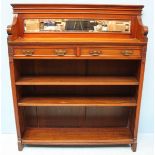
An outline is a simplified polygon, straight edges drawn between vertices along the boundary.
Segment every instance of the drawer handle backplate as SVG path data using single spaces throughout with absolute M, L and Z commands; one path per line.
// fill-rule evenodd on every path
M 89 54 L 93 56 L 98 56 L 103 52 L 99 51 L 90 51 Z
M 125 56 L 129 56 L 133 54 L 133 51 L 129 50 L 125 50 L 120 53 Z
M 32 56 L 34 51 L 35 50 L 24 50 L 22 51 L 25 56 Z
M 66 50 L 60 49 L 56 50 L 55 49 L 55 54 L 58 56 L 64 56 L 66 54 Z

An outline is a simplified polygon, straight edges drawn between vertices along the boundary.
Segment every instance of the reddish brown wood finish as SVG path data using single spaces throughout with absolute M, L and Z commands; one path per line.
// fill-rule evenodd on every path
M 16 85 L 89 85 L 87 86 L 96 85 L 138 85 L 138 82 L 136 78 L 128 76 L 129 77 L 116 76 L 112 77 L 108 76 L 86 76 L 88 77 L 80 76 L 36 76 L 31 76 L 29 77 L 24 77 L 16 81 Z
M 29 97 L 21 99 L 18 103 L 19 106 L 104 106 L 136 106 L 136 102 L 135 98 L 127 97 L 49 97 Z
M 23 138 L 23 143 L 26 144 L 38 144 L 42 143 L 44 145 L 50 145 L 48 144 L 57 145 L 90 145 L 117 144 L 127 144 L 132 142 L 131 134 L 128 128 L 114 128 L 116 129 L 110 128 L 64 128 L 56 128 L 50 129 L 44 128 L 38 129 L 30 128 L 25 131 Z M 114 136 L 110 136 L 113 134 L 114 134 Z
M 37 145 L 103 145 L 130 144 L 133 151 L 136 151 L 138 126 L 145 64 L 148 28 L 143 25 L 141 19 L 141 13 L 143 6 L 137 5 L 102 5 L 58 4 L 13 4 L 14 17 L 12 25 L 9 25 L 7 29 L 8 37 L 8 46 L 12 89 L 18 141 L 18 149 L 22 151 L 24 144 Z M 75 32 L 61 32 L 24 33 L 24 19 L 48 18 L 89 19 L 131 20 L 131 33 L 115 33 L 111 32 L 107 33 Z

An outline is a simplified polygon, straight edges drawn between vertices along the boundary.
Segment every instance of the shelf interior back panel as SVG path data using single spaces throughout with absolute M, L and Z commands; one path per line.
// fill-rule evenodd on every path
M 105 85 L 107 86 L 17 86 L 17 91 L 19 98 L 19 100 L 26 97 L 66 97 L 106 97 L 136 97 L 136 92 L 137 94 L 138 87 L 134 85 L 132 86 L 123 86 L 125 85 L 119 86 L 111 86 Z
M 133 107 L 83 107 L 63 107 L 65 106 L 57 107 L 36 107 L 32 106 L 34 107 L 20 107 L 23 117 L 23 122 L 25 123 L 24 127 L 37 127 L 41 128 L 62 127 L 82 127 L 80 128 L 87 127 L 128 127 L 129 119 L 129 115 L 136 109 Z
M 16 78 L 17 80 L 23 77 L 34 76 L 38 77 L 45 76 L 72 76 L 91 76 L 98 76 L 105 77 L 103 76 L 115 77 L 119 76 L 128 77 L 137 77 L 138 68 L 141 61 L 137 60 L 77 60 L 27 60 L 15 60 L 15 64 L 16 72 L 17 73 Z

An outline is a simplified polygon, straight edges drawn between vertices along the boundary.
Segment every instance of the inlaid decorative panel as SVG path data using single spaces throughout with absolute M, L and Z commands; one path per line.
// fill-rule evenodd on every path
M 77 19 L 25 19 L 24 22 L 24 27 L 25 33 L 29 33 L 46 32 L 105 32 L 103 33 L 110 32 L 115 32 L 126 33 L 130 33 L 131 25 L 131 21 L 127 20 L 103 20 Z

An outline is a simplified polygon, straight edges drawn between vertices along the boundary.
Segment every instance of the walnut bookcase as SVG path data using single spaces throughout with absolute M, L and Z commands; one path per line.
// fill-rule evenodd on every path
M 131 145 L 132 150 L 136 152 L 138 126 L 144 71 L 147 41 L 147 27 L 143 26 L 141 19 L 141 13 L 143 6 L 135 5 L 94 5 L 42 4 L 12 4 L 14 16 L 12 25 L 8 26 L 8 46 L 11 77 L 14 106 L 18 140 L 18 147 L 21 151 L 24 145 L 114 145 L 127 144 Z

